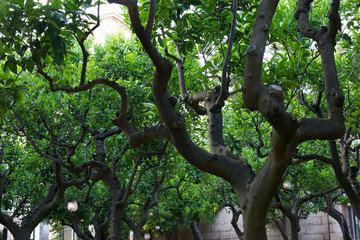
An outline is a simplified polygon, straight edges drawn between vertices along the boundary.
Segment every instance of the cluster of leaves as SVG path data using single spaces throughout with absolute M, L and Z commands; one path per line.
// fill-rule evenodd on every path
M 88 31 L 91 21 L 97 20 L 97 17 L 86 12 L 85 9 L 94 5 L 93 0 L 65 1 L 53 0 L 44 5 L 37 1 L 29 0 L 25 1 L 19 0 L 13 1 L 2 1 L 0 7 L 2 13 L 1 17 L 0 60 L 6 60 L 2 69 L 6 72 L 10 71 L 17 74 L 19 69 L 33 71 L 35 64 L 43 61 L 50 65 L 53 63 L 59 66 L 64 63 L 64 59 L 68 54 L 68 47 L 72 45 L 72 41 L 76 39 L 80 40 L 84 38 L 86 31 Z
M 26 213 L 42 199 L 46 195 L 46 191 L 43 189 L 48 189 L 54 181 L 54 177 L 52 164 L 39 158 L 33 150 L 20 138 L 12 136 L 3 136 L 0 141 L 4 144 L 4 159 L 0 167 L 3 175 L 4 187 L 4 193 L 2 197 L 2 209 L 8 211 L 19 208 L 18 216 Z
M 162 194 L 158 205 L 155 209 L 154 218 L 148 223 L 147 227 L 150 229 L 156 229 L 156 226 L 160 226 L 160 230 L 156 234 L 164 235 L 168 237 L 177 235 L 184 229 L 188 227 L 192 224 L 196 224 L 203 220 L 210 222 L 212 222 L 218 211 L 222 208 L 221 197 L 216 188 L 214 188 L 214 183 L 218 181 L 216 177 L 200 171 L 196 169 L 192 166 L 182 161 L 178 161 L 175 166 L 174 173 L 179 174 L 179 168 L 184 174 L 172 179 L 173 185 L 177 181 L 184 181 L 178 188 L 174 188 L 167 191 Z
M 74 46 L 74 41 L 82 41 L 89 30 L 92 23 L 97 20 L 97 17 L 84 11 L 95 4 L 92 0 L 61 1 L 57 0 L 48 1 L 47 4 L 43 4 L 39 1 L 29 0 L 26 1 L 18 0 L 12 1 L 1 1 L 0 6 L 1 15 L 0 20 L 0 67 L 2 71 L 0 74 L 0 106 L 1 125 L 5 116 L 5 112 L 10 109 L 15 104 L 20 103 L 26 97 L 25 93 L 28 86 L 29 81 L 23 81 L 28 78 L 32 78 L 33 71 L 37 70 L 37 65 L 47 69 L 56 69 L 62 73 L 56 73 L 55 76 L 70 75 L 71 71 L 71 65 L 68 68 L 58 67 L 65 64 L 65 60 L 73 56 L 77 57 L 79 52 L 73 52 L 70 48 Z

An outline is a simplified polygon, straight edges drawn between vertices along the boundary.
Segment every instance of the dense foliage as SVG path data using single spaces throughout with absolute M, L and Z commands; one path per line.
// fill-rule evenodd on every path
M 21 228 L 26 234 L 14 237 L 21 239 L 33 228 L 33 223 L 50 216 L 53 222 L 71 224 L 83 239 L 101 238 L 121 239 L 131 229 L 139 239 L 142 231 L 156 228 L 170 238 L 180 229 L 204 218 L 211 218 L 219 207 L 221 194 L 213 197 L 209 188 L 216 180 L 203 171 L 221 177 L 231 184 L 244 220 L 244 233 L 237 234 L 245 239 L 266 239 L 265 224 L 274 211 L 267 212 L 272 205 L 280 209 L 296 209 L 293 215 L 298 220 L 298 199 L 303 205 L 313 199 L 310 204 L 300 206 L 304 214 L 324 209 L 325 203 L 319 196 L 343 187 L 353 206 L 355 214 L 360 217 L 359 149 L 358 82 L 360 72 L 359 17 L 359 2 L 354 0 L 340 1 L 260 1 L 134 0 L 107 0 L 125 7 L 125 21 L 131 26 L 135 39 L 110 38 L 104 46 L 92 46 L 91 32 L 99 26 L 98 16 L 87 13 L 86 8 L 99 5 L 101 1 L 83 0 L 51 0 L 44 4 L 33 0 L 15 0 L 0 2 L 0 103 L 1 150 L 2 210 L 25 204 L 26 208 L 10 217 L 1 214 L 0 221 L 15 235 Z M 78 195 L 80 210 L 75 213 L 63 212 L 64 205 Z M 280 187 L 285 180 L 293 182 L 294 189 L 287 190 Z M 17 226 L 11 219 L 22 215 L 24 224 Z M 96 231 L 93 237 L 86 227 L 91 221 Z M 227 186 L 217 193 L 229 191 Z M 25 224 L 26 215 L 30 224 Z

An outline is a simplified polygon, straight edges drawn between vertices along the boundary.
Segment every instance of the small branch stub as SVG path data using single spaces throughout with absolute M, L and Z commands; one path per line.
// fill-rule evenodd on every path
M 274 99 L 279 102 L 283 102 L 284 98 L 283 96 L 283 92 L 281 87 L 277 85 L 270 85 L 269 90 L 268 88 L 269 95 L 270 95 L 272 99 Z
M 270 91 L 272 89 L 276 91 L 281 91 L 282 93 L 282 88 L 280 86 L 276 85 L 270 85 Z
M 257 50 L 256 46 L 252 44 L 253 45 L 250 45 L 247 47 L 246 52 L 249 54 L 257 54 L 257 53 L 256 49 Z

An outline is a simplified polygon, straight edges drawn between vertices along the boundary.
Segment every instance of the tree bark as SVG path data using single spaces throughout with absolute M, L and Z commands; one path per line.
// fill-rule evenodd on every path
M 286 226 L 286 218 L 284 217 L 283 216 L 282 221 L 284 222 L 283 220 L 285 220 L 285 224 L 280 223 L 279 221 L 275 219 L 276 220 L 273 220 L 281 234 L 283 238 L 283 240 L 287 240 L 289 239 L 287 235 Z
M 346 220 L 345 216 L 338 211 L 332 207 L 333 208 L 328 209 L 328 214 L 337 221 L 340 226 L 342 231 L 343 237 L 344 240 L 353 240 L 353 239 L 350 234 L 349 227 Z
M 299 234 L 298 234 L 300 230 L 299 221 L 299 217 L 295 216 L 294 217 L 290 219 L 291 229 L 291 236 L 292 236 L 291 240 L 298 240 L 299 238 Z
M 265 219 L 261 216 L 257 216 L 252 213 L 254 212 L 248 211 L 250 212 L 245 211 L 243 214 L 244 240 L 266 240 L 267 238 L 266 228 L 265 227 L 266 223 Z
M 7 228 L 4 227 L 3 232 L 3 240 L 7 240 L 8 231 Z
M 202 235 L 200 230 L 199 229 L 197 224 L 196 223 L 192 223 L 190 226 L 194 237 L 194 240 L 202 240 L 204 239 Z
M 134 233 L 133 237 L 134 235 L 134 240 L 141 240 L 142 238 L 141 234 L 141 230 L 136 230 L 132 232 Z
M 333 218 L 337 221 L 342 231 L 343 237 L 344 240 L 353 240 L 352 236 L 351 238 L 349 227 L 346 219 L 344 215 L 335 209 L 333 204 L 334 198 L 329 196 L 327 199 L 327 205 L 326 212 Z
M 32 230 L 31 228 L 31 230 L 25 229 L 27 230 L 23 229 L 15 233 L 12 233 L 15 240 L 29 240 L 31 236 Z
M 111 230 L 109 238 L 111 240 L 121 240 L 123 239 L 122 234 L 122 218 L 124 209 L 117 206 L 118 201 L 119 197 L 117 196 L 118 194 L 119 193 L 115 194 L 113 192 L 113 198 L 111 208 L 111 212 L 110 216 L 111 220 L 111 227 L 110 225 Z

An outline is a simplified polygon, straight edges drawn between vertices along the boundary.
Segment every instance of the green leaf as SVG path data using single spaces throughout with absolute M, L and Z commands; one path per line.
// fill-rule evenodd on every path
M 161 37 L 158 37 L 158 41 L 160 45 L 160 46 L 164 48 L 164 43 Z
M 98 19 L 98 17 L 93 14 L 87 14 L 87 16 L 89 16 L 92 20 L 97 21 Z
M 58 51 L 56 51 L 55 54 L 54 60 L 57 65 L 59 66 L 63 63 L 64 59 L 64 56 L 62 52 Z
M 57 36 L 54 37 L 52 41 L 52 46 L 55 51 L 60 50 L 62 47 L 62 39 L 61 37 L 57 35 Z
M 150 108 L 155 107 L 155 104 L 151 103 L 148 103 L 147 102 L 143 103 L 144 106 Z
M 17 66 L 16 61 L 14 57 L 15 56 L 9 56 L 7 61 L 6 62 L 4 66 L 4 70 L 7 74 L 8 73 L 8 69 L 14 73 L 17 74 Z
M 50 1 L 52 6 L 56 9 L 60 9 L 61 7 L 61 0 L 52 0 Z
M 47 19 L 48 22 L 57 29 L 60 30 L 60 28 L 58 24 L 54 21 L 50 19 Z
M 40 87 L 47 84 L 45 83 L 47 82 L 40 81 L 42 82 L 38 82 L 35 86 L 36 88 Z

